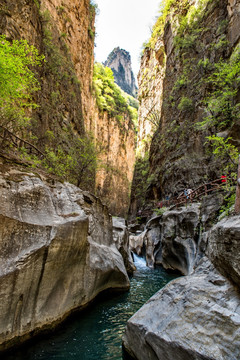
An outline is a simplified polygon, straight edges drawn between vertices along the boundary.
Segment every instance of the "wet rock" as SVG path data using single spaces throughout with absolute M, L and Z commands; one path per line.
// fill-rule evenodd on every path
M 158 261 L 167 269 L 173 270 L 177 270 L 185 275 L 192 273 L 196 257 L 199 238 L 199 228 L 200 224 L 199 219 L 200 209 L 199 211 L 200 204 L 192 204 L 192 205 L 178 209 L 165 212 L 162 216 L 160 223 L 161 229 L 161 241 L 162 245 L 161 252 L 161 257 Z
M 159 263 L 159 258 L 162 252 L 161 231 L 160 225 L 160 221 L 161 217 L 157 216 L 149 220 L 146 226 L 147 231 L 145 236 L 144 238 L 144 242 L 146 250 L 146 262 L 147 266 L 152 267 Z M 156 260 L 156 255 L 158 255 L 158 257 Z
M 115 243 L 117 248 L 121 254 L 123 258 L 126 269 L 129 274 L 132 274 L 135 269 L 136 271 L 136 268 L 133 262 L 133 260 L 130 249 L 129 248 L 129 234 L 126 222 L 127 221 L 123 218 L 118 217 L 114 217 L 112 218 L 113 226 L 113 239 Z
M 123 343 L 126 350 L 134 359 L 143 360 L 155 360 L 159 359 L 170 360 L 184 360 L 188 359 L 203 360 L 214 360 L 239 359 L 240 353 L 240 296 L 233 286 L 222 276 L 205 257 L 194 274 L 172 281 L 156 294 L 128 321 L 123 339 Z
M 139 256 L 144 254 L 145 250 L 144 239 L 147 232 L 147 230 L 145 230 L 139 234 L 134 235 L 130 235 L 129 240 L 130 250 L 135 253 Z
M 148 221 L 145 231 L 138 235 L 130 236 L 130 249 L 138 255 L 146 255 L 146 262 L 147 266 L 152 267 L 156 265 L 162 265 L 165 269 L 172 270 L 176 270 L 185 275 L 186 275 L 192 272 L 196 261 L 197 255 L 199 255 L 198 247 L 200 236 L 200 204 L 197 203 L 177 209 L 166 211 L 163 215 L 154 217 Z
M 95 197 L 68 183 L 63 184 L 57 182 L 51 185 L 33 174 L 25 174 L 12 169 L 5 174 L 0 176 L 0 307 L 0 351 L 22 340 L 29 338 L 31 334 L 53 326 L 64 318 L 74 310 L 86 305 L 102 291 L 108 289 L 129 289 L 129 281 L 122 257 L 115 245 L 112 236 L 112 222 L 107 208 Z
M 240 216 L 235 216 L 224 219 L 214 226 L 210 232 L 208 238 L 208 245 L 207 252 L 208 256 L 218 270 L 224 275 L 235 283 L 240 287 L 240 254 L 239 250 L 240 234 Z

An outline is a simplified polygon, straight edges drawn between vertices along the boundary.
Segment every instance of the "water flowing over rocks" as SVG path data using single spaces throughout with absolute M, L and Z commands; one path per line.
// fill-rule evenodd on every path
M 239 232 L 240 220 L 239 216 L 231 216 L 217 222 L 219 211 L 224 199 L 223 193 L 204 197 L 201 203 L 196 203 L 189 206 L 170 210 L 149 220 L 144 231 L 140 234 L 133 236 L 130 243 L 134 251 L 139 253 L 145 251 L 147 266 L 163 265 L 166 269 L 177 270 L 185 276 L 173 281 L 155 295 L 128 321 L 123 339 L 123 345 L 126 352 L 126 359 L 149 360 L 184 360 L 188 359 L 203 360 L 235 360 L 240 358 L 240 302 L 239 287 L 240 283 L 239 254 Z
M 170 360 L 184 360 L 188 359 L 203 360 L 214 360 L 239 359 L 240 353 L 240 297 L 233 285 L 217 272 L 205 257 L 194 274 L 173 281 L 155 295 L 128 321 L 123 341 L 124 346 L 127 351 L 134 359 L 143 360 L 155 360 L 159 359 Z
M 148 221 L 145 231 L 138 235 L 132 236 L 130 238 L 130 244 L 132 251 L 136 252 L 138 255 L 145 252 L 146 256 L 146 262 L 148 266 L 153 267 L 156 265 L 161 265 L 165 268 L 171 270 L 176 270 L 185 275 L 186 275 L 192 272 L 197 257 L 200 228 L 200 204 L 196 203 L 182 208 L 166 211 L 163 215 L 154 217 Z
M 162 244 L 161 257 L 158 255 L 159 259 L 157 263 L 161 263 L 167 269 L 177 270 L 186 275 L 192 272 L 196 256 L 199 237 L 199 216 L 200 212 L 199 208 L 200 204 L 193 204 L 189 207 L 170 211 L 163 214 L 160 224 L 162 230 L 161 233 L 161 240 Z
M 51 327 L 62 320 L 75 309 L 85 306 L 101 292 L 107 289 L 127 290 L 129 286 L 129 281 L 122 257 L 113 241 L 111 217 L 106 206 L 102 205 L 99 199 L 68 183 L 50 182 L 31 173 L 24 172 L 8 167 L 4 174 L 0 174 L 0 192 L 1 196 L 0 207 L 0 320 L 0 351 L 5 349 L 43 329 Z

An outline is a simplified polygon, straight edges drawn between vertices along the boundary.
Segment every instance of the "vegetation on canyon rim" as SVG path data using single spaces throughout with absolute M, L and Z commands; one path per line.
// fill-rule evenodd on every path
M 1 34 L 0 39 L 0 98 L 1 120 L 0 125 L 5 126 L 15 131 L 21 127 L 25 126 L 29 122 L 30 118 L 26 114 L 26 110 L 28 110 L 36 107 L 37 105 L 33 100 L 33 94 L 40 89 L 40 85 L 32 69 L 36 66 L 40 66 L 45 57 L 40 55 L 35 47 L 28 44 L 27 40 L 15 40 L 11 43 L 7 40 L 5 36 Z
M 137 114 L 138 102 L 131 96 L 123 92 L 120 88 L 114 81 L 114 76 L 112 71 L 110 68 L 106 67 L 99 63 L 95 63 L 94 65 L 93 86 L 95 91 L 96 99 L 97 104 L 100 111 L 107 111 L 111 117 L 115 117 L 117 121 L 121 124 L 124 120 L 124 113 L 127 114 L 134 123 L 135 126 L 137 126 Z
M 181 151 L 183 143 L 188 141 L 190 131 L 200 137 L 205 138 L 204 149 L 206 158 L 215 158 L 216 173 L 227 173 L 232 177 L 236 177 L 238 153 L 238 144 L 231 134 L 238 125 L 239 113 L 240 64 L 239 47 L 235 48 L 233 54 L 227 36 L 228 20 L 222 16 L 222 20 L 218 22 L 216 28 L 210 28 L 206 20 L 211 13 L 219 6 L 224 6 L 220 1 L 204 0 L 197 1 L 197 5 L 184 0 L 163 0 L 160 6 L 160 15 L 155 24 L 149 41 L 144 44 L 144 50 L 146 58 L 152 54 L 158 56 L 161 43 L 165 38 L 164 32 L 170 26 L 174 34 L 173 39 L 172 57 L 175 57 L 174 72 L 167 74 L 173 79 L 169 81 L 169 88 L 164 92 L 169 94 L 163 98 L 162 115 L 158 120 L 157 128 L 154 137 L 154 142 L 152 146 L 158 149 L 156 156 L 160 159 L 164 159 L 167 153 L 173 154 L 177 158 L 185 158 Z M 160 184 L 160 174 L 167 174 L 169 167 L 167 163 L 165 167 L 149 166 L 146 152 L 144 158 L 137 158 L 137 165 L 135 169 L 137 178 L 146 179 L 133 184 L 135 193 L 139 194 L 148 193 L 144 198 L 149 197 L 151 190 L 156 184 Z M 147 68 L 143 69 L 142 76 L 147 73 L 151 86 L 154 86 L 155 68 L 151 69 L 149 60 Z M 142 100 L 149 101 L 149 85 L 145 83 L 141 92 Z M 212 42 L 205 46 L 202 40 L 208 36 Z M 166 118 L 171 119 L 165 128 L 161 125 L 166 122 Z M 167 55 L 164 53 L 164 67 L 167 63 Z M 140 198 L 140 203 L 145 203 L 143 194 Z M 188 161 L 193 160 L 189 156 Z M 170 63 L 170 67 L 174 64 Z
M 3 149 L 9 148 L 13 150 L 11 134 L 22 140 L 23 144 L 14 150 L 15 155 L 28 162 L 29 166 L 34 167 L 39 166 L 51 173 L 63 179 L 68 180 L 79 185 L 82 183 L 84 177 L 94 174 L 97 166 L 97 161 L 98 153 L 95 146 L 94 140 L 91 135 L 79 136 L 71 136 L 74 132 L 70 125 L 63 130 L 60 139 L 50 130 L 47 131 L 46 136 L 48 140 L 48 145 L 46 145 L 44 151 L 37 154 L 30 154 L 25 145 L 30 143 L 25 141 L 26 137 L 31 139 L 33 144 L 37 139 L 31 133 L 32 111 L 40 106 L 34 100 L 35 95 L 41 88 L 41 84 L 37 78 L 36 67 L 42 66 L 46 61 L 49 68 L 52 69 L 50 60 L 47 62 L 44 56 L 39 54 L 37 49 L 25 40 L 18 40 L 8 41 L 4 35 L 0 36 L 0 100 L 1 122 L 0 121 L 2 140 L 1 144 Z M 57 53 L 52 51 L 53 56 Z

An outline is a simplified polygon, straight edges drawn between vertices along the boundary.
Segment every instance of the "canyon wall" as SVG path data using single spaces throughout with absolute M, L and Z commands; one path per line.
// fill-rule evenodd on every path
M 133 232 L 130 237 L 130 245 L 135 252 L 145 254 L 147 265 L 161 264 L 167 269 L 176 270 L 187 276 L 174 280 L 157 293 L 127 322 L 123 342 L 126 352 L 126 359 L 151 359 L 182 360 L 189 359 L 222 360 L 239 358 L 240 333 L 239 324 L 240 317 L 239 276 L 239 215 L 234 214 L 226 200 L 230 194 L 230 187 L 222 187 L 211 194 L 201 196 L 198 203 L 194 199 L 192 204 L 187 203 L 187 196 L 185 206 L 172 206 L 168 209 L 162 208 L 154 209 L 157 200 L 165 199 L 167 195 L 179 194 L 186 188 L 194 188 L 203 183 L 218 178 L 222 172 L 227 173 L 231 157 L 226 159 L 214 157 L 212 148 L 208 145 L 206 136 L 217 136 L 222 142 L 231 136 L 231 143 L 239 150 L 239 100 L 239 66 L 240 52 L 239 41 L 240 1 L 182 0 L 165 2 L 166 6 L 156 24 L 142 60 L 144 67 L 148 57 L 155 59 L 155 47 L 158 41 L 163 41 L 166 62 L 158 73 L 162 91 L 157 98 L 157 102 L 160 107 L 160 116 L 150 146 L 150 164 L 144 151 L 135 172 L 134 186 L 141 193 L 136 180 L 145 174 L 145 179 L 142 183 L 142 187 L 145 191 L 143 202 L 137 204 L 138 198 L 133 190 L 131 208 L 136 213 L 143 205 L 147 211 L 138 211 L 142 221 L 153 212 L 157 215 L 149 220 L 141 234 L 133 228 Z M 147 98 L 141 99 L 140 112 L 148 111 L 149 96 L 153 104 L 156 99 L 154 91 L 145 94 Z M 141 79 L 147 71 L 150 79 L 139 88 L 147 91 L 147 85 L 152 86 L 151 67 L 148 71 L 143 67 L 140 75 Z M 143 134 L 148 125 L 144 125 L 144 116 L 140 121 Z M 234 174 L 237 170 L 237 163 L 233 169 Z M 235 186 L 231 190 L 234 195 Z
M 201 122 L 210 114 L 206 108 L 206 102 L 214 86 L 208 82 L 207 78 L 211 75 L 217 63 L 227 63 L 238 53 L 239 33 L 238 29 L 240 18 L 239 1 L 192 1 L 172 3 L 157 23 L 152 37 L 147 45 L 142 58 L 142 65 L 139 77 L 140 111 L 139 123 L 140 125 L 138 147 L 141 155 L 141 142 L 144 137 L 149 136 L 150 150 L 150 167 L 144 181 L 149 185 L 145 189 L 145 201 L 163 199 L 168 195 L 179 193 L 186 188 L 195 188 L 206 181 L 213 180 L 221 176 L 220 160 L 215 158 L 206 143 L 206 136 L 219 134 L 225 138 L 232 137 L 234 145 L 239 146 L 239 138 L 238 133 L 239 123 L 238 116 L 233 120 L 227 119 L 226 125 L 213 124 L 210 128 L 198 128 L 197 123 Z M 146 119 L 152 119 L 147 115 L 150 111 L 157 120 L 154 128 Z M 237 103 L 238 95 L 229 101 L 232 105 Z M 157 110 L 157 118 L 154 113 L 154 106 Z M 153 67 L 150 63 L 158 65 Z M 154 131 L 153 140 L 151 136 Z M 160 62 L 155 61 L 160 58 Z
M 120 122 L 117 118 L 112 116 L 106 111 L 100 112 L 95 104 L 92 114 L 89 129 L 97 140 L 101 149 L 99 157 L 100 159 L 100 163 L 96 173 L 95 187 L 97 196 L 101 198 L 103 202 L 107 204 L 112 215 L 126 216 L 128 211 L 130 196 L 130 192 L 134 169 L 135 161 L 135 129 L 132 121 L 127 113 L 123 114 L 123 120 Z
M 23 38 L 33 45 L 45 56 L 45 60 L 39 70 L 37 75 L 42 89 L 36 94 L 35 102 L 40 106 L 31 112 L 31 129 L 20 135 L 32 143 L 44 153 L 45 150 L 55 152 L 56 157 L 63 152 L 72 156 L 75 150 L 74 146 L 79 136 L 83 138 L 87 132 L 92 133 L 95 138 L 94 142 L 101 144 L 102 151 L 100 156 L 101 170 L 97 171 L 97 178 L 94 170 L 81 177 L 81 183 L 77 183 L 78 173 L 66 179 L 84 188 L 100 195 L 109 206 L 112 213 L 120 215 L 126 214 L 129 201 L 129 190 L 132 178 L 134 158 L 135 140 L 135 135 L 129 120 L 125 113 L 124 123 L 120 125 L 105 112 L 101 113 L 98 110 L 92 85 L 94 55 L 95 17 L 95 6 L 91 5 L 89 0 L 74 1 L 50 0 L 30 0 L 13 2 L 6 0 L 1 3 L 0 22 L 0 31 L 5 34 L 9 40 Z M 58 175 L 62 175 L 61 168 Z M 57 161 L 61 163 L 61 158 Z
M 42 146 L 48 142 L 47 133 L 50 130 L 59 135 L 64 127 L 70 124 L 80 135 L 84 132 L 84 119 L 88 118 L 91 95 L 91 86 L 93 66 L 93 58 L 94 39 L 89 30 L 94 31 L 95 10 L 89 3 L 89 0 L 75 1 L 44 1 L 33 0 L 12 2 L 7 0 L 1 4 L 1 31 L 10 39 L 27 39 L 30 44 L 35 45 L 39 52 L 44 54 L 46 60 L 40 70 L 39 77 L 41 90 L 37 95 L 36 101 L 40 106 L 32 115 L 34 119 L 32 130 L 38 137 L 38 146 Z
M 137 139 L 137 154 L 141 159 L 150 149 L 151 139 L 159 124 L 161 116 L 163 86 L 163 81 L 165 74 L 166 59 L 163 40 L 160 37 L 155 43 L 153 48 L 146 48 L 141 58 L 141 62 L 140 71 L 138 75 L 139 93 L 138 92 L 139 108 L 139 127 Z

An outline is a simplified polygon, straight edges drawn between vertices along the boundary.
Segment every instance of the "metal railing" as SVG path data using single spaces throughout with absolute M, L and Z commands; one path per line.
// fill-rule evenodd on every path
M 217 191 L 224 190 L 224 188 L 231 179 L 224 176 L 220 178 L 212 181 L 199 186 L 196 189 L 183 191 L 178 195 L 165 200 L 159 201 L 152 206 L 156 209 L 160 209 L 166 206 L 170 210 L 176 207 L 190 203 L 195 202 L 204 196 L 212 192 Z M 147 217 L 152 216 L 153 210 L 142 210 L 137 213 L 137 216 L 142 217 Z
M 0 125 L 0 139 L 2 139 L 1 144 L 1 149 L 3 149 L 9 146 L 9 147 L 13 147 L 17 149 L 24 147 L 25 150 L 26 148 L 27 153 L 32 155 L 36 155 L 41 158 L 43 158 L 45 154 L 41 151 L 34 145 L 16 135 L 4 126 Z

